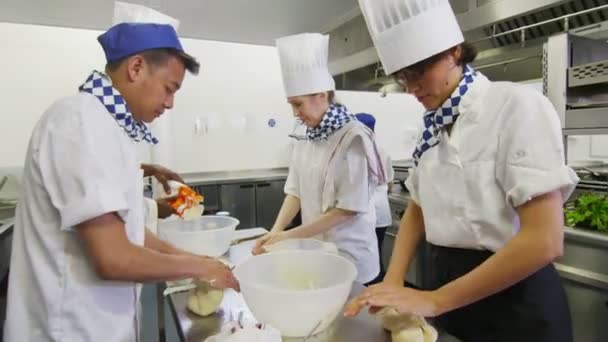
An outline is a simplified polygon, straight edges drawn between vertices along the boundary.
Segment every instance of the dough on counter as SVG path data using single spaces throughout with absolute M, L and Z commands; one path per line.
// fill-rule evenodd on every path
M 406 314 L 399 314 L 396 309 L 389 307 L 385 307 L 378 312 L 377 316 L 382 322 L 384 328 L 391 332 L 392 338 L 392 342 L 436 342 L 438 335 L 437 331 L 432 326 L 428 324 L 424 318 L 417 316 Z
M 197 287 L 191 291 L 187 299 L 187 308 L 194 313 L 201 316 L 206 316 L 215 313 L 222 301 L 225 290 L 213 288 L 208 282 L 200 282 Z

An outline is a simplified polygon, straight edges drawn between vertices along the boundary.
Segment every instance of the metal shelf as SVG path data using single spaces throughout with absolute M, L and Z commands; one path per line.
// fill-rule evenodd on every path
M 562 129 L 562 135 L 564 136 L 579 135 L 601 135 L 608 134 L 608 127 L 604 127 L 606 128 L 566 128 Z
M 568 69 L 568 82 L 570 88 L 574 87 L 591 85 L 603 83 L 608 83 L 608 60 L 604 60 L 602 61 L 575 66 Z

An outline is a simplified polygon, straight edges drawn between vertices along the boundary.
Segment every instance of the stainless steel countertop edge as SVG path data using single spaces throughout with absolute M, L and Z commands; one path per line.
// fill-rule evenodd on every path
M 225 184 L 245 182 L 260 182 L 278 180 L 283 180 L 287 178 L 288 172 L 288 168 L 275 168 L 271 169 L 261 169 L 249 170 L 227 171 L 207 172 L 193 173 L 185 173 L 181 175 L 185 182 L 190 185 L 198 186 L 202 185 Z

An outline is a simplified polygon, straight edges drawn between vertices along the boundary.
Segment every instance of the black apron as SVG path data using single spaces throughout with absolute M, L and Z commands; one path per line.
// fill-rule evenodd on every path
M 571 318 L 566 296 L 561 284 L 559 276 L 551 263 L 513 286 L 480 301 L 437 317 L 433 321 L 437 327 L 465 342 L 573 342 Z M 427 243 L 425 260 L 426 260 L 424 287 L 429 290 L 434 290 L 471 271 L 491 256 L 493 252 L 442 247 Z

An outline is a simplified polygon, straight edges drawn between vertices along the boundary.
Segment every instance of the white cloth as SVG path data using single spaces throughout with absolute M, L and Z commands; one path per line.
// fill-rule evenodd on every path
M 105 341 L 128 342 L 138 341 L 140 285 L 131 282 L 105 281 L 99 278 L 78 233 L 73 229 L 76 225 L 109 212 L 117 212 L 124 221 L 127 237 L 133 244 L 143 245 L 145 236 L 143 210 L 143 174 L 137 159 L 135 143 L 116 122 L 97 98 L 89 93 L 80 93 L 58 101 L 49 108 L 35 127 L 30 142 L 25 163 L 22 187 L 14 232 L 8 295 L 7 318 L 3 340 L 8 342 L 27 341 Z
M 280 38 L 276 40 L 276 44 L 279 56 L 282 71 L 283 83 L 285 91 L 287 97 L 297 96 L 317 93 L 328 91 L 335 90 L 335 82 L 328 69 L 328 52 L 329 36 L 316 33 L 304 33 Z
M 117 1 L 115 3 L 113 17 L 113 26 L 122 23 L 144 23 L 167 24 L 172 26 L 177 32 L 180 22 L 176 19 L 150 8 L 141 5 Z
M 375 188 L 379 185 L 386 183 L 386 175 L 378 147 L 375 143 L 373 134 L 371 130 L 358 122 L 353 122 L 342 127 L 348 128 L 339 133 L 333 145 L 333 149 L 326 155 L 327 159 L 322 164 L 325 169 L 322 171 L 325 176 L 322 189 L 322 194 L 321 209 L 324 212 L 335 206 L 338 201 L 339 191 L 339 184 L 344 183 L 344 177 L 349 175 L 348 173 L 330 172 L 333 163 L 340 163 L 339 156 L 348 154 L 348 150 L 354 145 L 359 146 L 361 151 L 365 157 L 368 174 L 368 183 Z M 357 180 L 352 176 L 347 181 L 351 183 Z
M 342 224 L 332 228 L 322 236 L 316 237 L 336 244 L 339 253 L 355 263 L 358 273 L 357 282 L 366 283 L 374 279 L 379 272 L 379 259 L 375 229 L 376 221 L 373 198 L 373 191 L 376 186 L 369 172 L 370 164 L 365 145 L 374 145 L 371 139 L 369 130 L 357 121 L 352 121 L 330 136 L 327 141 L 299 141 L 295 143 L 284 193 L 300 198 L 301 215 L 303 224 L 311 222 L 333 207 L 356 212 L 353 218 Z
M 359 4 L 386 74 L 391 74 L 401 69 L 416 63 L 459 44 L 464 41 L 463 35 L 448 0 L 359 0 Z
M 481 76 L 463 97 L 460 106 L 461 113 L 453 128 L 450 136 L 443 129 L 440 143 L 422 155 L 418 167 L 412 170 L 406 184 L 413 200 L 422 207 L 427 242 L 443 246 L 496 251 L 506 244 L 519 230 L 519 219 L 515 209 L 534 197 L 560 189 L 564 201 L 570 196 L 578 181 L 576 174 L 564 164 L 564 153 L 560 122 L 552 105 L 545 97 L 522 86 L 507 82 L 491 82 Z
M 374 194 L 374 198 L 376 217 L 376 228 L 382 228 L 387 227 L 392 225 L 392 218 L 388 196 L 388 184 L 394 180 L 394 172 L 390 156 L 381 148 L 379 148 L 380 155 L 382 163 L 387 174 L 386 180 L 387 181 L 377 186 Z

